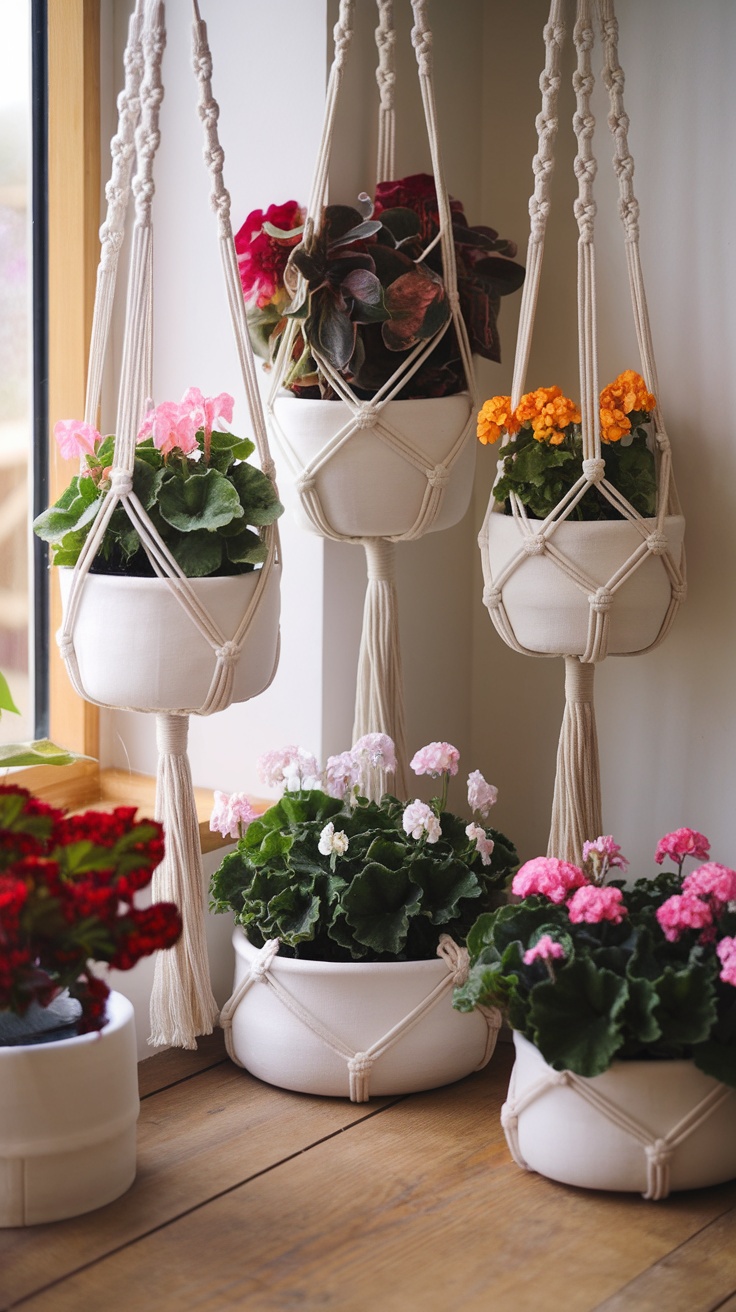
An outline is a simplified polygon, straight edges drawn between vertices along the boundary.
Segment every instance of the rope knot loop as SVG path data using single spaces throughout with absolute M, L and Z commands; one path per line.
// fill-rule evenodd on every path
M 446 486 L 450 478 L 450 474 L 447 468 L 444 464 L 440 463 L 427 472 L 427 480 L 431 487 L 441 489 Z
M 413 26 L 411 33 L 412 43 L 414 47 L 421 76 L 430 76 L 433 67 L 432 48 L 433 39 L 430 31 L 420 29 L 418 26 Z
M 306 472 L 299 476 L 296 482 L 296 490 L 301 495 L 311 492 L 315 487 L 316 483 L 316 479 L 313 474 Z
M 605 476 L 605 463 L 603 459 L 585 459 L 582 463 L 583 474 L 590 483 L 598 483 L 602 481 Z
M 669 543 L 666 534 L 655 530 L 650 534 L 646 540 L 646 545 L 651 554 L 658 556 L 662 555 L 667 551 Z
M 133 478 L 132 473 L 128 470 L 117 468 L 113 468 L 110 475 L 110 484 L 112 492 L 118 497 L 122 497 L 131 494 L 133 487 Z
M 455 289 L 454 289 L 447 292 L 447 301 L 452 311 L 459 312 L 460 310 L 460 297 L 459 292 Z
M 489 612 L 500 608 L 502 601 L 502 595 L 501 591 L 493 586 L 488 586 L 483 593 L 483 602 Z
M 377 422 L 378 416 L 376 411 L 371 402 L 362 402 L 357 410 L 354 412 L 353 421 L 355 427 L 360 430 L 366 430 L 375 426 Z
M 613 599 L 613 593 L 605 587 L 599 587 L 596 592 L 588 597 L 588 600 L 592 610 L 597 613 L 606 614 L 610 609 Z
M 240 653 L 240 648 L 234 641 L 228 640 L 222 646 L 215 648 L 215 654 L 218 660 L 226 664 L 231 664 L 236 661 Z
M 467 981 L 469 970 L 469 955 L 467 949 L 458 945 L 450 935 L 442 933 L 435 953 L 446 965 L 455 987 L 460 987 Z
M 666 1166 L 669 1162 L 671 1158 L 673 1149 L 664 1139 L 659 1139 L 645 1146 L 645 1151 L 648 1162 L 652 1166 L 659 1167 Z
M 528 556 L 539 556 L 543 555 L 546 549 L 546 541 L 544 537 L 535 533 L 523 536 L 523 549 Z
M 683 583 L 672 587 L 672 596 L 676 603 L 683 604 L 687 597 L 687 585 Z
M 60 629 L 56 635 L 56 640 L 60 653 L 61 657 L 65 662 L 69 660 L 74 651 L 74 644 L 71 635 Z
M 259 951 L 257 957 L 252 964 L 250 968 L 250 977 L 255 982 L 263 982 L 270 967 L 279 950 L 280 944 L 280 940 L 276 938 L 267 941 Z

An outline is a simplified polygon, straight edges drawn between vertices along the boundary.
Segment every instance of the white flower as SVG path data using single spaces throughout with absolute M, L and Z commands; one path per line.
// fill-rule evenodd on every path
M 484 819 L 490 810 L 497 800 L 497 788 L 487 783 L 481 772 L 476 770 L 468 776 L 468 802 L 472 810 L 479 813 Z
M 407 806 L 403 814 L 402 823 L 406 833 L 417 840 L 426 833 L 428 843 L 432 844 L 437 842 L 442 833 L 439 820 L 429 805 L 428 805 L 415 798 L 415 801 Z
M 340 856 L 344 855 L 349 846 L 349 839 L 344 831 L 335 831 L 334 822 L 329 822 L 321 832 L 317 848 L 322 855 L 329 856 L 333 854 Z
M 495 846 L 494 841 L 486 836 L 486 832 L 484 828 L 474 823 L 470 823 L 466 828 L 465 833 L 468 838 L 475 841 L 477 851 L 481 856 L 483 866 L 491 865 L 491 855 Z
M 287 791 L 295 791 L 320 787 L 319 771 L 315 758 L 301 747 L 291 745 L 283 749 L 266 753 L 259 758 L 258 763 L 260 777 L 265 784 L 272 787 L 283 785 Z

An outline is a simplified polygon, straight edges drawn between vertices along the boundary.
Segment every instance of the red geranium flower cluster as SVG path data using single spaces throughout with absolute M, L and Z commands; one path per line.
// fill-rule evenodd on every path
M 135 808 L 120 807 L 109 813 L 90 812 L 72 817 L 34 798 L 27 790 L 13 785 L 0 787 L 0 1007 L 23 1016 L 33 1001 L 44 1008 L 65 988 L 82 1005 L 79 1032 L 98 1029 L 103 1026 L 109 986 L 92 972 L 90 962 L 107 963 L 119 969 L 129 969 L 143 956 L 175 944 L 181 931 L 180 915 L 172 903 L 159 903 L 144 909 L 134 906 L 135 893 L 147 886 L 164 853 L 162 826 L 152 820 L 135 820 Z

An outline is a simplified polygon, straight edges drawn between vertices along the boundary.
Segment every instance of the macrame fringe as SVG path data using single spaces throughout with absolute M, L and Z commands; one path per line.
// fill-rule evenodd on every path
M 212 1033 L 218 1010 L 211 988 L 206 939 L 200 837 L 190 768 L 187 754 L 188 716 L 160 713 L 156 717 L 159 760 L 157 779 L 156 817 L 164 826 L 166 854 L 153 876 L 153 900 L 174 901 L 180 909 L 183 923 L 182 935 L 175 948 L 157 953 L 150 1009 L 151 1031 L 148 1043 L 155 1046 L 166 1045 L 196 1049 L 196 1036 Z
M 368 582 L 365 597 L 360 651 L 358 664 L 353 743 L 365 734 L 377 732 L 387 734 L 395 742 L 397 773 L 388 780 L 383 770 L 371 770 L 366 794 L 377 802 L 386 789 L 403 798 L 408 792 L 406 734 L 401 652 L 399 635 L 398 598 L 395 577 L 395 544 L 383 539 L 364 539 L 363 544 L 367 560 Z
M 598 747 L 594 705 L 594 664 L 583 664 L 578 658 L 567 656 L 565 660 L 566 675 L 565 684 L 566 702 L 558 748 L 557 767 L 548 850 L 548 855 L 576 864 L 581 864 L 583 843 L 599 836 L 602 832 L 601 799 Z

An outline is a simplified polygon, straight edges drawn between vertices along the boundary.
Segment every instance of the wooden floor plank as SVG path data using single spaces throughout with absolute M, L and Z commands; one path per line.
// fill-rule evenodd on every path
M 601 1194 L 564 1187 L 518 1169 L 510 1159 L 497 1118 L 508 1080 L 510 1055 L 500 1052 L 487 1071 L 449 1088 L 402 1100 L 133 1243 L 23 1303 L 25 1312 L 79 1312 L 104 1306 L 106 1312 L 241 1312 L 284 1312 L 297 1306 L 307 1312 L 432 1312 L 460 1306 L 472 1312 L 512 1307 L 519 1312 L 589 1312 L 735 1207 L 735 1185 L 675 1196 L 656 1205 L 628 1195 Z M 229 1156 L 225 1142 L 209 1168 L 216 1176 Z M 261 1132 L 254 1123 L 244 1137 L 256 1152 Z M 195 1081 L 213 1079 L 210 1071 Z
M 717 1218 L 695 1235 L 600 1305 L 598 1312 L 682 1312 L 713 1312 L 736 1304 L 736 1210 L 731 1210 Z
M 223 1032 L 218 1028 L 211 1035 L 198 1038 L 196 1050 L 169 1049 L 156 1053 L 149 1058 L 139 1063 L 138 1069 L 140 1097 L 143 1098 L 184 1079 L 188 1079 L 199 1072 L 227 1059 Z

